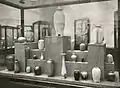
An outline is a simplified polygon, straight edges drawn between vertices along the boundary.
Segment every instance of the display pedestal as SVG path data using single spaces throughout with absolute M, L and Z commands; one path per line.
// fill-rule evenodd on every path
M 17 60 L 20 61 L 20 69 L 21 67 L 20 71 L 23 72 L 25 72 L 26 67 L 27 59 L 31 59 L 29 58 L 27 58 L 27 54 L 26 49 L 28 47 L 30 47 L 30 49 L 37 48 L 37 43 L 33 42 L 34 43 L 15 43 L 15 59 L 19 59 Z
M 45 60 L 49 60 L 50 59 L 54 60 L 55 64 L 55 75 L 61 75 L 61 66 L 62 64 L 61 53 L 66 53 L 69 49 L 70 51 L 71 44 L 70 46 L 71 42 L 70 44 L 71 37 L 67 36 L 48 36 L 50 37 L 45 37 Z
M 101 80 L 104 80 L 104 65 L 105 61 L 104 63 L 106 56 L 106 44 L 89 44 L 88 47 L 88 66 L 89 78 L 92 79 L 92 68 L 97 66 L 98 67 L 101 69 Z

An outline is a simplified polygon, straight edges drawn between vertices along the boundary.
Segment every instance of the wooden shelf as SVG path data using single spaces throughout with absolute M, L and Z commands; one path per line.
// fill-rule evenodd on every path
M 34 73 L 28 73 L 30 74 L 24 73 L 16 73 L 12 72 L 14 71 L 10 72 L 6 70 L 2 70 L 1 72 L 0 70 L 0 77 L 4 77 L 10 79 L 14 79 L 18 81 L 16 82 L 21 82 L 25 83 L 25 82 L 29 83 L 30 81 L 30 85 L 34 80 L 35 84 L 37 82 L 38 84 L 36 85 L 39 85 L 39 82 L 42 86 L 42 83 L 46 83 L 48 85 L 50 84 L 56 86 L 54 85 L 64 86 L 66 88 L 75 86 L 73 87 L 77 88 L 79 87 L 82 88 L 86 87 L 101 88 L 120 88 L 120 83 L 113 82 L 103 81 L 99 83 L 95 83 L 91 80 L 85 80 L 75 81 L 73 77 L 68 77 L 65 79 L 60 76 L 50 77 L 49 78 L 46 74 L 38 75 L 40 76 L 35 76 Z M 80 87 L 80 86 L 84 86 L 85 87 Z

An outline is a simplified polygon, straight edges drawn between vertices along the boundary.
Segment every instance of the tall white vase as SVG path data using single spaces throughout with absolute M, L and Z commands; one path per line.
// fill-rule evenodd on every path
M 56 32 L 56 36 L 58 36 L 60 34 L 62 37 L 64 35 L 64 31 L 65 21 L 65 16 L 62 8 L 60 7 L 59 6 L 54 14 L 54 27 Z
M 103 43 L 104 37 L 104 31 L 100 25 L 95 25 L 97 26 L 93 29 L 93 33 L 92 36 L 93 34 L 92 41 L 93 39 L 92 43 L 96 43 L 99 44 Z
M 63 53 L 61 54 L 62 56 L 62 65 L 61 70 L 61 74 L 65 79 L 67 74 L 66 68 L 65 61 L 65 55 L 67 54 Z
M 101 71 L 99 67 L 94 67 L 92 70 L 92 74 L 93 82 L 97 83 L 100 82 L 101 75 Z

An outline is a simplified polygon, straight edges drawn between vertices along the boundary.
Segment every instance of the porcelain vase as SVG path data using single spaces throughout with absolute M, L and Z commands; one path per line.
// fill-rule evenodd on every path
M 50 77 L 54 76 L 54 61 L 51 59 L 50 58 L 47 62 L 47 73 L 48 77 Z
M 75 53 L 72 53 L 71 58 L 71 60 L 76 62 L 77 61 L 77 57 Z
M 86 49 L 86 45 L 83 43 L 81 43 L 80 46 L 80 50 L 83 51 Z
M 94 67 L 92 70 L 92 74 L 93 82 L 97 83 L 100 82 L 101 75 L 101 71 L 99 67 Z
M 96 26 L 93 30 L 93 38 L 92 36 L 93 43 L 99 44 L 103 43 L 104 37 L 104 31 L 100 25 L 96 25 Z
M 107 55 L 107 59 L 108 61 L 106 62 L 110 63 L 113 63 L 113 56 L 110 54 Z
M 45 49 L 44 48 L 44 39 L 43 41 L 42 39 L 38 41 L 38 48 L 41 50 Z
M 55 13 L 54 14 L 54 27 L 56 32 L 56 36 L 60 35 L 61 36 L 65 35 L 64 34 L 64 30 L 65 22 L 65 16 L 63 10 L 59 5 L 58 8 L 57 8 Z
M 62 58 L 62 65 L 61 70 L 61 74 L 65 79 L 67 74 L 66 68 L 65 61 L 65 55 L 67 54 L 63 53 L 61 54 Z

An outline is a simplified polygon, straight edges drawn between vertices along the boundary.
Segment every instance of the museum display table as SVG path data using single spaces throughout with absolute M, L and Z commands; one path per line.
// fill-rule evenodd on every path
M 7 87 L 14 88 L 63 88 L 61 87 L 68 88 L 79 88 L 77 87 L 82 88 L 120 88 L 120 83 L 113 82 L 103 81 L 99 83 L 95 83 L 91 80 L 85 80 L 75 81 L 73 77 L 68 77 L 65 79 L 61 77 L 56 76 L 54 77 L 48 77 L 47 75 L 43 74 L 44 75 L 35 76 L 34 73 L 16 73 L 5 70 L 1 70 L 0 73 L 0 85 L 4 88 L 9 88 Z

